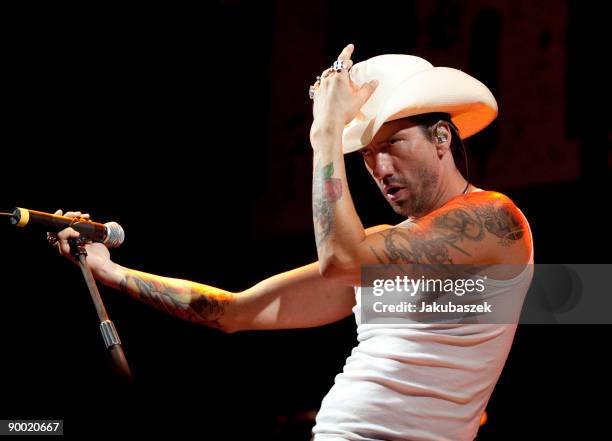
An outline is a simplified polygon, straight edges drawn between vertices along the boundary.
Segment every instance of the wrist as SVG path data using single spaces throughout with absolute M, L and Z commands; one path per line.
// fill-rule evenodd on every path
M 124 276 L 124 268 L 109 259 L 97 272 L 95 275 L 98 280 L 104 285 L 116 288 L 118 287 L 121 281 Z
M 329 119 L 323 120 L 315 120 L 311 126 L 310 137 L 314 149 L 315 145 L 335 140 L 337 139 L 341 139 L 344 126 L 341 122 L 334 121 Z

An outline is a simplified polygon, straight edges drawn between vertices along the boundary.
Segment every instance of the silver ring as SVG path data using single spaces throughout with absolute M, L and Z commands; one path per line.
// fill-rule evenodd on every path
M 319 87 L 320 86 L 322 77 L 317 75 L 315 83 L 309 87 L 309 97 L 311 100 L 314 99 L 314 95 L 316 91 Z
M 56 246 L 58 242 L 58 238 L 56 234 L 54 233 L 47 232 L 47 241 L 49 244 L 50 245 L 55 247 Z
M 314 95 L 316 90 L 316 87 L 313 85 L 312 84 L 309 88 L 309 97 L 311 100 L 314 99 Z
M 336 72 L 340 72 L 343 70 L 347 70 L 348 68 L 345 63 L 344 60 L 337 60 L 333 62 L 332 69 Z

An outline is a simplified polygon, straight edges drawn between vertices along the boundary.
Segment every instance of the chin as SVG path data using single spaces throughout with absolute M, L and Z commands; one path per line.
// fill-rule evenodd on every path
M 407 218 L 410 217 L 421 217 L 427 214 L 427 211 L 421 207 L 416 203 L 412 200 L 405 200 L 398 203 L 391 204 L 392 209 L 398 214 Z
M 398 204 L 390 204 L 392 209 L 399 215 L 406 217 L 409 217 L 414 215 L 412 212 L 410 205 L 408 201 L 404 201 Z

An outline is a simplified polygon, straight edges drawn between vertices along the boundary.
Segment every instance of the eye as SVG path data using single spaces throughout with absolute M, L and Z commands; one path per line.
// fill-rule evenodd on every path
M 390 140 L 389 139 L 389 144 L 392 145 L 393 145 L 400 142 L 401 141 L 403 140 L 399 138 L 395 138 Z
M 360 152 L 362 156 L 363 157 L 367 157 L 371 156 L 371 152 L 370 149 L 366 148 L 362 149 L 361 148 Z

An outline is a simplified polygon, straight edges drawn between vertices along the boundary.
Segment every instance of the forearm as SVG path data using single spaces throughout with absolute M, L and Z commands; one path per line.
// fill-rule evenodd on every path
M 366 238 L 366 233 L 356 211 L 350 194 L 346 177 L 345 165 L 341 145 L 341 129 L 327 128 L 315 133 L 311 138 L 314 150 L 313 165 L 313 220 L 319 260 L 323 269 L 327 267 L 352 265 L 356 254 L 356 247 Z
M 110 261 L 95 277 L 105 285 L 126 293 L 136 299 L 152 306 L 161 311 L 176 317 L 212 327 L 228 332 L 233 332 L 235 328 L 235 315 L 234 306 L 236 294 L 214 287 L 185 280 L 158 276 L 126 268 Z
M 308 265 L 270 277 L 239 293 L 232 293 L 213 287 L 184 280 L 162 277 L 129 269 L 110 262 L 96 274 L 96 279 L 107 286 L 126 292 L 131 296 L 173 316 L 215 327 L 227 332 L 251 330 L 301 328 L 325 325 L 341 319 L 351 314 L 354 303 L 353 289 L 333 280 L 327 280 L 320 276 L 317 263 Z

